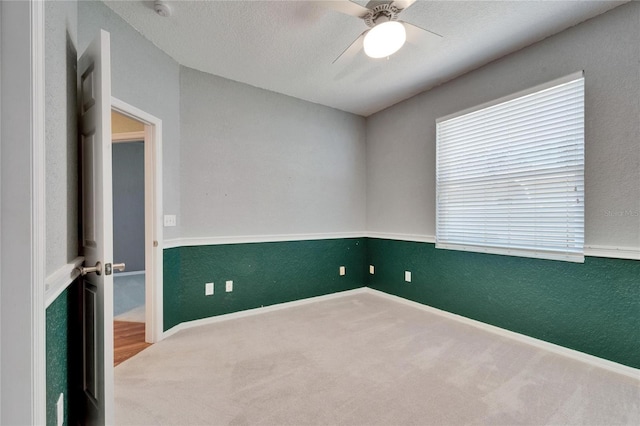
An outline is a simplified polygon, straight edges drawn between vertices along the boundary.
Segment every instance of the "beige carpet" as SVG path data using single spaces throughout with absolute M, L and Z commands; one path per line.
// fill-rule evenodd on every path
M 307 305 L 185 330 L 154 345 L 116 368 L 116 421 L 118 425 L 254 425 L 454 425 L 458 424 L 489 425 L 593 424 L 597 425 L 640 424 L 640 382 L 626 377 L 520 343 L 371 294 L 357 294 Z

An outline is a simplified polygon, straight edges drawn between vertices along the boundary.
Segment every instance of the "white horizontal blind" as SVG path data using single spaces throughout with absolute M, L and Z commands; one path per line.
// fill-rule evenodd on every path
M 581 74 L 557 85 L 452 118 L 437 122 L 437 206 L 436 247 L 454 249 L 584 262 L 584 79 Z

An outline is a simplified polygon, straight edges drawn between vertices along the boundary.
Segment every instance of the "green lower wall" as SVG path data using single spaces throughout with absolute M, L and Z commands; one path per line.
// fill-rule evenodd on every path
M 377 239 L 367 240 L 367 264 L 375 265 L 375 274 L 368 277 L 369 287 L 450 312 L 636 368 L 640 368 L 640 261 L 587 257 L 584 264 L 436 249 L 434 244 Z M 404 282 L 404 270 L 412 271 L 412 283 Z
M 79 352 L 73 348 L 79 348 L 76 342 L 77 337 L 74 333 L 77 328 L 78 321 L 77 297 L 77 282 L 73 282 L 46 310 L 46 419 L 47 425 L 57 425 L 57 410 L 56 404 L 60 393 L 64 393 L 64 425 L 75 424 L 76 405 L 74 398 L 76 378 L 81 373 L 80 368 Z
M 587 257 L 584 264 L 434 249 L 434 244 L 377 239 L 343 239 L 182 247 L 164 250 L 164 330 L 183 322 L 358 288 L 364 285 L 417 302 L 640 369 L 640 261 Z M 75 424 L 74 388 L 79 372 L 78 328 L 77 282 L 68 287 L 46 310 L 47 424 L 56 424 L 56 401 L 61 392 L 65 394 L 65 424 Z M 204 296 L 204 283 L 215 282 L 215 295 Z M 234 290 L 230 294 L 224 291 L 225 280 L 234 280 Z M 404 282 L 404 270 L 412 271 L 412 283 Z M 339 276 L 338 268 L 346 265 L 346 276 Z M 375 275 L 368 275 L 369 264 L 375 265 Z
M 367 278 L 365 274 L 366 238 L 319 240 L 179 247 L 164 250 L 164 329 L 167 330 L 182 322 L 292 301 L 363 287 Z M 205 286 L 206 282 L 214 282 L 214 296 L 205 296 Z M 225 293 L 225 280 L 233 280 L 233 292 Z M 339 269 L 341 265 L 346 267 L 346 276 L 339 276 Z
M 343 239 L 181 247 L 164 250 L 164 330 L 189 321 L 367 286 L 430 306 L 636 368 L 640 366 L 640 261 L 587 257 L 585 264 L 435 249 L 435 244 L 370 238 Z M 215 282 L 214 296 L 204 296 L 205 282 Z M 234 280 L 233 293 L 224 292 L 225 280 Z M 412 271 L 412 283 L 404 282 L 404 270 Z M 340 265 L 346 266 L 347 274 L 343 278 L 337 273 Z M 368 275 L 369 264 L 375 265 L 375 275 Z

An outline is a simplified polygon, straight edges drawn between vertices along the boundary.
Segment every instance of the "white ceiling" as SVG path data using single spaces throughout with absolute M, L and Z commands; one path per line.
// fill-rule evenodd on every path
M 244 83 L 357 114 L 367 116 L 421 92 L 613 8 L 628 1 L 418 1 L 400 14 L 400 19 L 443 35 L 442 39 L 427 37 L 404 47 L 388 59 L 370 59 L 362 53 L 349 60 L 332 61 L 368 27 L 358 18 L 342 14 L 330 8 L 332 1 L 167 1 L 174 13 L 168 18 L 161 17 L 153 11 L 153 1 L 105 1 L 108 6 L 161 49 L 182 65 Z M 367 0 L 356 3 L 367 5 Z

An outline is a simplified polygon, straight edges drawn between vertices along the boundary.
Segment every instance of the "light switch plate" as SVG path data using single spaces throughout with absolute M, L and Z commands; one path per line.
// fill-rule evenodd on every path
M 340 266 L 339 270 L 339 274 L 340 276 L 344 276 L 346 274 L 346 270 L 345 266 Z
M 369 268 L 369 272 L 372 276 L 375 272 L 375 270 L 374 265 L 370 265 Z
M 228 280 L 227 282 L 226 280 L 226 292 L 232 292 L 233 290 L 233 282 L 232 280 Z
M 205 295 L 209 296 L 214 294 L 214 283 L 212 282 L 208 283 L 205 283 Z
M 411 282 L 412 276 L 411 272 L 409 271 L 405 271 L 405 281 L 407 282 Z
M 167 227 L 175 227 L 176 225 L 176 215 L 164 215 L 164 226 Z

